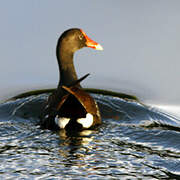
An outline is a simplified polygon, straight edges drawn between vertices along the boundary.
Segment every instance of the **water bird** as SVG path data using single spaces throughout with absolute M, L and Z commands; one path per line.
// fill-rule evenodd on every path
M 74 28 L 65 31 L 58 40 L 56 49 L 56 53 L 59 69 L 60 76 L 59 81 L 57 88 L 48 98 L 42 114 L 41 121 L 40 123 L 42 128 L 54 130 L 62 129 L 71 130 L 77 130 L 88 129 L 102 123 L 101 122 L 101 118 L 99 109 L 97 104 L 91 95 L 84 91 L 80 83 L 82 81 L 90 74 L 86 74 L 86 75 L 79 79 L 78 78 L 75 69 L 73 61 L 73 57 L 75 52 L 80 49 L 84 47 L 89 47 L 98 50 L 103 50 L 102 46 L 96 42 L 90 39 L 82 29 Z

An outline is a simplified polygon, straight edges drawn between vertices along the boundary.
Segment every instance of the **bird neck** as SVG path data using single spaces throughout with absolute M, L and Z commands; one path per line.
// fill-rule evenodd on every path
M 67 51 L 67 50 L 62 47 L 57 47 L 57 57 L 59 68 L 60 76 L 59 85 L 57 86 L 61 86 L 63 85 L 68 86 L 74 83 L 78 79 L 77 76 L 74 65 L 73 60 L 74 53 L 72 52 Z

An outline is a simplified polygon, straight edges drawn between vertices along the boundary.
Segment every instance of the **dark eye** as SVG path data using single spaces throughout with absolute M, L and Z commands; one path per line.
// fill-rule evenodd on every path
M 83 35 L 79 35 L 79 39 L 82 40 L 83 39 Z

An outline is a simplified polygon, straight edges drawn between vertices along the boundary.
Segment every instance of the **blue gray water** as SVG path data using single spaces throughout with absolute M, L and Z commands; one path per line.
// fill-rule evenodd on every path
M 93 179 L 180 179 L 180 120 L 157 110 L 144 105 L 134 100 L 128 100 L 106 95 L 92 94 L 100 106 L 102 116 L 103 124 L 93 130 L 85 130 L 76 134 L 70 135 L 64 131 L 54 132 L 47 130 L 43 130 L 38 126 L 39 117 L 43 103 L 49 94 L 45 93 L 8 101 L 0 105 L 0 179 Z

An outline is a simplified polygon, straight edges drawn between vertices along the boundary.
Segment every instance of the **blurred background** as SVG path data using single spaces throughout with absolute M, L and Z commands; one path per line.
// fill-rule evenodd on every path
M 15 1 L 6 0 L 1 2 L 0 11 L 0 81 L 0 100 L 4 100 L 20 93 L 36 89 L 53 88 L 57 86 L 59 75 L 55 52 L 57 40 L 62 32 L 69 28 L 76 27 L 82 28 L 90 38 L 103 45 L 104 51 L 97 51 L 87 48 L 82 49 L 75 54 L 74 62 L 79 78 L 87 73 L 91 74 L 83 83 L 84 87 L 96 88 L 131 94 L 137 96 L 141 102 L 154 107 L 158 107 L 180 117 L 180 97 L 179 93 L 180 89 L 179 81 L 180 53 L 179 49 L 180 45 L 180 1 L 176 0 L 172 1 L 168 0 L 153 0 L 149 1 L 139 0 L 120 0 L 116 1 L 98 0 L 85 1 L 79 0 L 74 1 L 58 0 L 38 0 L 25 1 L 21 0 Z

